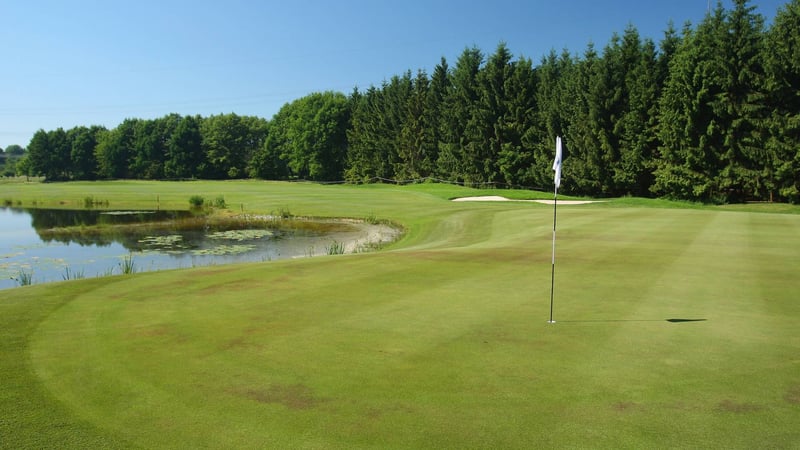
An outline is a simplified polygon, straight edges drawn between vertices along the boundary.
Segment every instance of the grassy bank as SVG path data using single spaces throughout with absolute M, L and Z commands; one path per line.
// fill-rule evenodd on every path
M 635 200 L 559 208 L 555 309 L 556 324 L 548 324 L 552 207 L 528 203 L 452 203 L 448 198 L 485 193 L 451 186 L 326 186 L 246 181 L 171 183 L 136 182 L 0 185 L 0 198 L 64 206 L 90 196 L 108 198 L 111 207 L 136 207 L 187 208 L 190 195 L 224 196 L 230 207 L 261 214 L 285 208 L 298 215 L 386 219 L 406 226 L 405 238 L 385 251 L 369 254 L 158 272 L 4 290 L 0 306 L 0 379 L 0 446 L 9 448 L 58 447 L 236 448 L 271 447 L 355 448 L 596 447 L 793 448 L 800 445 L 800 337 L 795 330 L 799 315 L 796 274 L 800 268 L 800 215 L 763 212 L 684 207 Z M 548 194 L 517 192 L 511 195 L 530 199 Z

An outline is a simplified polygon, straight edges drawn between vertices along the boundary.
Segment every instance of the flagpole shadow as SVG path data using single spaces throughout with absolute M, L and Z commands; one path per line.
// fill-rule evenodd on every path
M 607 319 L 585 320 L 558 320 L 557 323 L 604 323 L 627 322 L 663 322 L 676 323 L 699 322 L 707 321 L 709 319 L 703 318 L 669 318 L 667 319 Z

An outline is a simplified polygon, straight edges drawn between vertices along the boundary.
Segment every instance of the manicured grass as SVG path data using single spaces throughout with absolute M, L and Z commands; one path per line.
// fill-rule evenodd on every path
M 231 208 L 260 213 L 285 208 L 298 215 L 376 217 L 403 224 L 407 232 L 401 241 L 378 253 L 148 273 L 2 290 L 0 304 L 0 446 L 10 448 L 84 448 L 115 447 L 176 448 L 412 448 L 796 448 L 800 443 L 800 351 L 798 283 L 800 260 L 800 215 L 661 206 L 656 202 L 559 207 L 554 325 L 548 324 L 552 207 L 528 203 L 452 203 L 449 197 L 484 194 L 452 186 L 325 186 L 247 181 L 167 183 L 127 182 L 0 186 L 0 196 L 41 203 L 80 202 L 87 194 L 108 199 L 112 207 L 147 207 L 157 195 L 162 208 L 187 206 L 190 195 L 224 196 Z M 519 199 L 548 194 L 514 193 Z

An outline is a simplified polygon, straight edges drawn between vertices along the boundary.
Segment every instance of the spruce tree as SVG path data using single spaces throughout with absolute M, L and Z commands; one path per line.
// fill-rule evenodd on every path
M 439 153 L 438 162 L 439 172 L 445 174 L 448 179 L 470 183 L 482 180 L 480 174 L 478 143 L 475 137 L 480 135 L 477 115 L 475 110 L 480 93 L 477 77 L 483 63 L 483 54 L 476 46 L 464 50 L 458 59 L 452 73 L 452 88 L 445 102 L 446 106 L 442 119 L 442 142 Z
M 556 54 L 555 50 L 551 50 L 549 54 L 542 59 L 539 65 L 535 70 L 536 80 L 535 109 L 535 116 L 533 125 L 523 137 L 523 142 L 526 147 L 532 148 L 533 165 L 531 185 L 543 190 L 551 189 L 552 181 L 552 166 L 554 155 L 554 144 L 556 136 L 564 136 L 568 124 L 569 116 L 568 112 L 574 107 L 568 94 L 568 84 L 573 80 L 576 63 L 571 54 L 565 49 L 560 55 Z M 569 192 L 571 183 L 565 179 L 562 189 Z
M 755 8 L 748 5 L 748 0 L 735 0 L 735 7 L 727 16 L 727 35 L 725 33 L 721 65 L 724 74 L 719 96 L 712 102 L 714 110 L 720 121 L 723 137 L 722 167 L 719 176 L 721 194 L 726 202 L 734 202 L 749 199 L 763 199 L 766 190 L 761 177 L 765 159 L 763 125 L 767 113 L 764 91 L 763 52 L 762 48 L 764 33 L 762 16 L 754 12 Z
M 767 93 L 771 111 L 768 123 L 769 137 L 766 146 L 768 153 L 764 172 L 769 200 L 786 200 L 800 204 L 800 0 L 792 0 L 779 10 L 767 35 L 767 43 L 765 47 L 765 66 L 767 74 Z
M 672 198 L 709 201 L 719 198 L 717 174 L 720 166 L 719 157 L 722 151 L 720 124 L 712 105 L 720 92 L 722 70 L 719 63 L 726 28 L 724 10 L 719 5 L 712 14 L 708 15 L 694 32 L 687 23 L 684 29 L 684 34 L 671 63 L 669 76 L 659 106 L 660 137 L 661 144 L 654 183 L 650 190 L 658 195 Z
M 562 178 L 564 182 L 565 192 L 584 195 L 602 195 L 601 173 L 605 173 L 604 161 L 601 156 L 597 130 L 597 118 L 600 113 L 600 106 L 597 101 L 597 89 L 592 86 L 597 81 L 600 61 L 593 44 L 589 43 L 583 55 L 583 58 L 577 62 L 575 68 L 569 72 L 569 78 L 565 81 L 564 101 L 564 121 L 566 128 L 564 134 L 564 159 L 569 158 L 570 163 L 564 165 Z M 552 141 L 547 143 L 552 148 Z

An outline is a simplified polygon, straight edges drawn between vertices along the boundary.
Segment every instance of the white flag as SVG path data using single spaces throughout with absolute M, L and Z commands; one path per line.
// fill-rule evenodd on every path
M 561 137 L 557 135 L 556 142 L 556 154 L 553 166 L 553 170 L 555 171 L 554 182 L 556 189 L 560 188 L 561 176 L 562 154 L 562 148 Z

